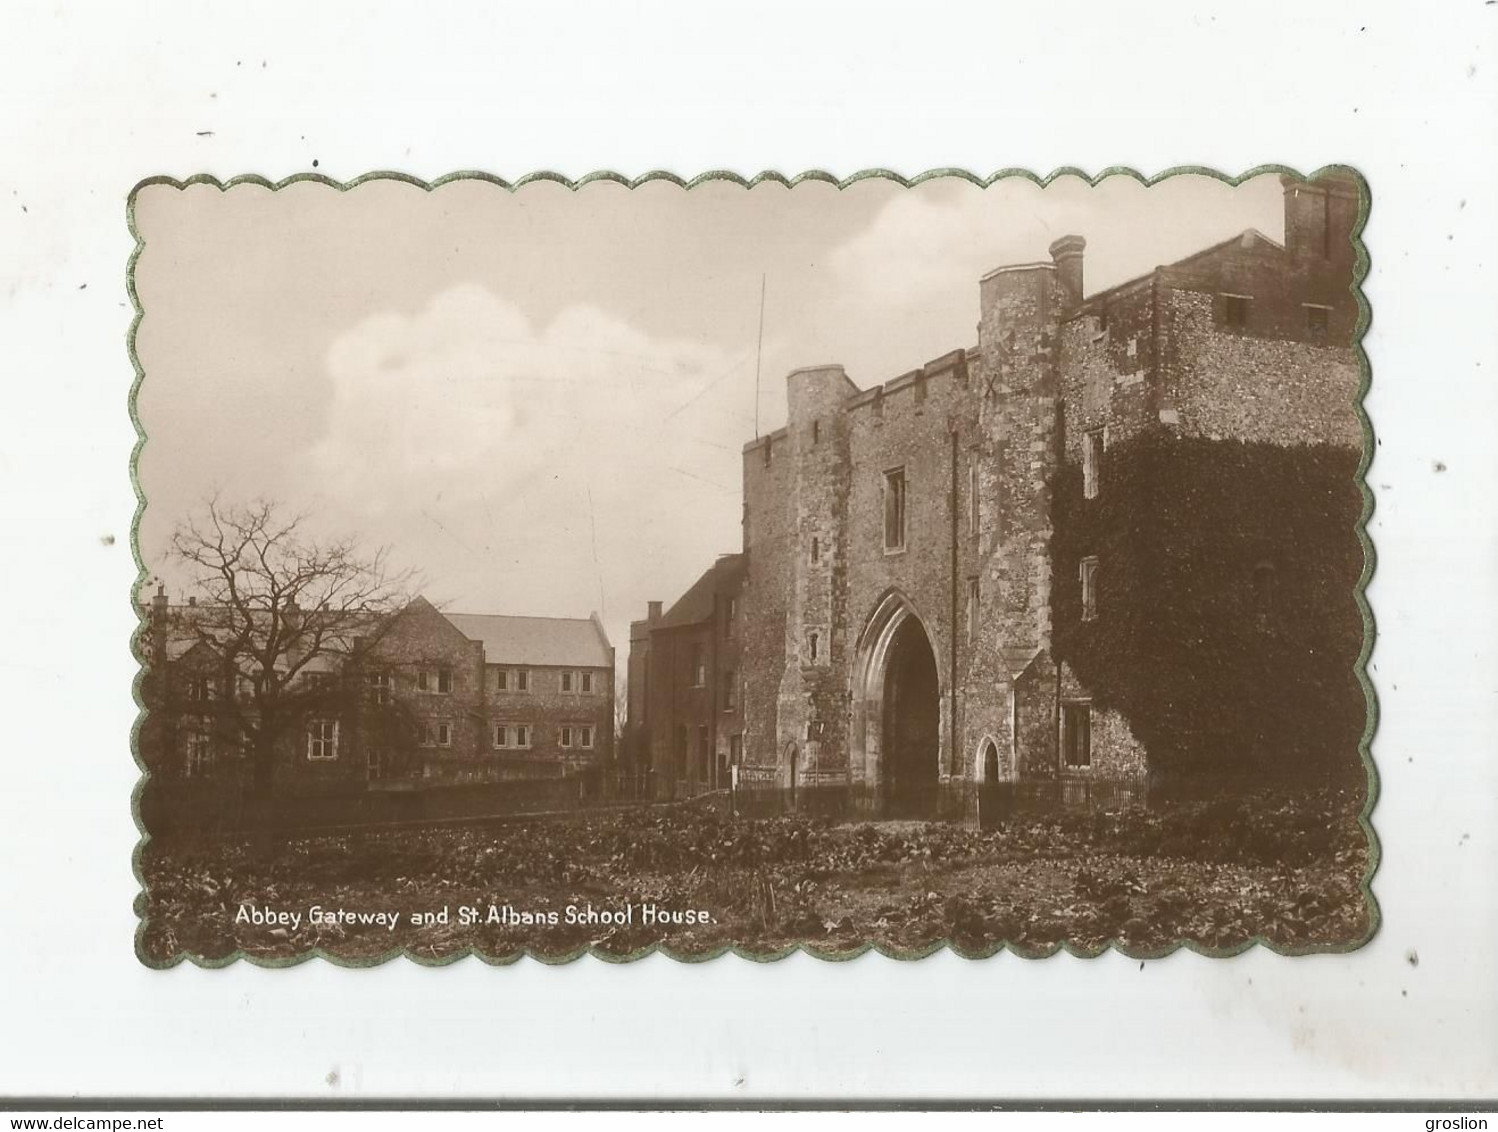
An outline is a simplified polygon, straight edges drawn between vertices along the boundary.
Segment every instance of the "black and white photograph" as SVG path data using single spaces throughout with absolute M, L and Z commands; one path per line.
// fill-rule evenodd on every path
M 147 179 L 132 194 L 138 589 L 138 957 L 147 965 L 482 959 L 785 956 L 1054 954 L 1356 950 L 1377 930 L 1375 796 L 1366 469 L 1378 423 L 1363 413 L 1367 184 L 1352 167 L 1139 174 L 832 176 L 500 178 Z

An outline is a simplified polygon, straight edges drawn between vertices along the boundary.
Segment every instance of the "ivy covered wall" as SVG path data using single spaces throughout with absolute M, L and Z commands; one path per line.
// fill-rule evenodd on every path
M 1081 469 L 1069 463 L 1061 470 L 1054 499 L 1054 652 L 1090 691 L 1095 710 L 1117 710 L 1149 752 L 1151 772 L 1333 772 L 1356 769 L 1367 706 L 1354 672 L 1364 628 L 1354 595 L 1364 558 L 1356 531 L 1361 509 L 1355 449 L 1333 446 L 1291 446 L 1179 437 L 1161 428 L 1108 447 L 1097 498 L 1083 499 Z M 1096 555 L 1097 616 L 1082 621 L 1079 561 Z

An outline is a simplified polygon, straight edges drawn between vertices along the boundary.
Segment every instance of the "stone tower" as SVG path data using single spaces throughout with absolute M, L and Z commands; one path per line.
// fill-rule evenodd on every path
M 844 675 L 847 669 L 847 544 L 848 498 L 851 470 L 848 422 L 843 403 L 858 390 L 839 364 L 797 369 L 787 376 L 788 420 L 782 458 L 790 462 L 791 495 L 789 552 L 792 584 L 786 619 L 785 668 L 779 693 L 777 746 L 782 758 L 781 776 L 790 779 L 792 751 L 798 783 L 847 778 L 847 701 Z

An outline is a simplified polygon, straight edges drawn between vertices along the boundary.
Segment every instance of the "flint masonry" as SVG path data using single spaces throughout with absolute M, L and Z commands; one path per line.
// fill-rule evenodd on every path
M 800 368 L 787 376 L 788 425 L 745 446 L 741 597 L 736 597 L 734 728 L 719 728 L 705 766 L 736 759 L 745 784 L 840 787 L 881 813 L 930 812 L 979 782 L 1052 783 L 1063 796 L 1178 774 L 1273 776 L 1331 773 L 1356 767 L 1366 705 L 1354 671 L 1364 632 L 1355 592 L 1362 567 L 1357 476 L 1362 446 L 1352 269 L 1359 182 L 1335 171 L 1310 182 L 1284 177 L 1285 244 L 1251 230 L 1101 293 L 1084 292 L 1086 238 L 1068 234 L 1050 245 L 1051 261 L 1001 266 L 980 280 L 978 342 L 871 389 L 860 389 L 837 364 Z M 679 778 L 681 752 L 656 744 L 660 778 Z

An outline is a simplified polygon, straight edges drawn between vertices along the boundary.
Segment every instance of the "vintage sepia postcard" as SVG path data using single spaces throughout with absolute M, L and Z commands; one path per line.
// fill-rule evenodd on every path
M 138 955 L 145 964 L 483 959 L 749 955 L 961 954 L 1234 953 L 1257 943 L 1290 954 L 1356 949 L 1377 929 L 1372 801 L 1368 497 L 1363 227 L 1370 189 L 1351 168 L 1313 170 L 969 176 L 755 177 L 444 178 L 146 180 L 132 194 L 138 587 Z

